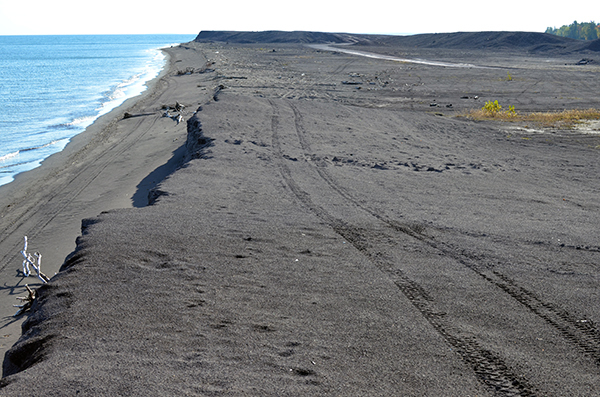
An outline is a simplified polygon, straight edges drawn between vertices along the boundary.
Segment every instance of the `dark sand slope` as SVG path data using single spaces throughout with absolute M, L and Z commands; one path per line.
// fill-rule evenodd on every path
M 532 58 L 523 53 L 494 53 L 476 50 L 467 55 L 495 68 L 446 68 L 369 59 L 286 44 L 252 45 L 200 43 L 173 52 L 186 68 L 196 52 L 207 57 L 210 70 L 192 75 L 177 91 L 185 96 L 207 91 L 210 97 L 187 125 L 186 165 L 159 184 L 160 195 L 152 207 L 111 210 L 87 221 L 74 253 L 51 283 L 39 289 L 41 297 L 23 328 L 24 336 L 5 356 L 2 395 L 122 395 L 345 395 L 468 396 L 595 395 L 600 382 L 599 277 L 600 238 L 598 136 L 572 131 L 539 131 L 454 118 L 459 109 L 480 107 L 485 99 L 499 99 L 526 110 L 599 107 L 598 65 L 572 66 L 588 52 Z M 438 54 L 446 60 L 464 61 L 463 52 L 450 49 Z M 508 69 L 515 78 L 504 81 Z M 396 46 L 388 52 L 409 51 Z
M 189 118 L 200 101 L 205 101 L 213 95 L 208 89 L 183 90 L 179 88 L 189 86 L 190 76 L 178 76 L 179 65 L 185 60 L 201 66 L 206 62 L 204 58 L 189 60 L 188 55 L 203 57 L 199 52 L 189 53 L 185 50 L 172 54 L 173 65 L 169 72 L 160 77 L 141 98 L 132 99 L 94 123 L 86 132 L 74 138 L 64 151 L 51 157 L 38 169 L 19 175 L 16 181 L 0 188 L 0 271 L 3 287 L 0 295 L 1 339 L 0 351 L 3 355 L 19 337 L 21 320 L 10 317 L 17 311 L 11 306 L 19 302 L 14 298 L 24 295 L 24 284 L 39 285 L 39 280 L 35 278 L 23 279 L 20 272 L 22 257 L 19 252 L 23 247 L 23 235 L 29 236 L 29 252 L 39 251 L 43 254 L 42 269 L 50 277 L 58 271 L 66 256 L 75 249 L 75 240 L 81 233 L 81 220 L 109 209 L 147 205 L 149 190 L 180 165 L 185 154 L 186 124 L 162 117 L 161 105 L 175 105 L 176 101 L 187 104 Z M 194 76 L 194 88 L 202 76 Z M 126 111 L 135 117 L 122 119 Z

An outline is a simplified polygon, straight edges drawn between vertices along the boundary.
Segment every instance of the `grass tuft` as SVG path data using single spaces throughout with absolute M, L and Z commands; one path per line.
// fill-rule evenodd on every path
M 525 114 L 516 112 L 513 106 L 509 107 L 509 111 L 489 111 L 485 106 L 481 109 L 469 111 L 459 116 L 475 120 L 493 120 L 513 122 L 525 122 L 532 123 L 545 128 L 558 128 L 569 129 L 585 120 L 600 120 L 600 109 L 594 109 L 578 110 L 580 109 L 565 110 L 558 112 L 536 112 Z

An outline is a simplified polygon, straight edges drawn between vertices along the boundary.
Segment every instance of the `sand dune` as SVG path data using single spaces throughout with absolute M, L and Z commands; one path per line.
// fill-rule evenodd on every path
M 587 51 L 592 52 L 598 52 L 600 40 L 587 42 L 544 33 L 530 32 L 501 32 L 497 31 L 481 32 L 467 32 L 424 34 L 401 36 L 333 33 L 295 31 L 291 32 L 281 31 L 251 32 L 203 31 L 196 37 L 195 42 L 226 42 L 234 44 L 269 43 L 289 43 L 320 44 L 325 43 L 370 45 L 404 47 L 437 48 L 448 50 L 465 49 L 472 50 L 517 51 L 535 53 L 552 53 L 563 54 Z

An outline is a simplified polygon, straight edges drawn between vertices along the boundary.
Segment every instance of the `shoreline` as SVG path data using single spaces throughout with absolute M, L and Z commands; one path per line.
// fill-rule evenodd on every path
M 7 70 L 4 77 L 9 79 L 6 83 L 10 90 L 20 90 L 18 97 L 10 98 L 7 90 L 0 98 L 8 107 L 0 119 L 7 129 L 0 140 L 0 157 L 7 154 L 8 159 L 0 162 L 0 186 L 11 182 L 16 175 L 38 167 L 44 159 L 64 149 L 73 137 L 83 132 L 99 118 L 131 98 L 139 97 L 147 88 L 148 83 L 157 78 L 169 63 L 162 48 L 167 48 L 176 43 L 190 41 L 190 36 L 176 36 L 120 35 L 115 37 L 97 36 L 62 36 L 55 40 L 43 36 L 4 40 Z M 44 71 L 42 66 L 47 63 L 53 65 L 52 69 Z M 69 70 L 67 74 L 59 74 L 57 70 Z M 23 85 L 29 78 L 30 84 Z M 179 38 L 179 42 L 171 41 Z
M 67 256 L 75 249 L 77 237 L 81 234 L 81 223 L 83 219 L 97 216 L 102 212 L 118 208 L 130 208 L 143 205 L 143 195 L 157 184 L 157 180 L 144 182 L 147 176 L 163 177 L 177 167 L 177 156 L 181 157 L 181 148 L 185 143 L 185 123 L 176 125 L 174 121 L 161 118 L 160 105 L 154 103 L 167 93 L 176 70 L 176 60 L 173 55 L 177 51 L 177 47 L 161 49 L 166 57 L 165 64 L 159 75 L 146 83 L 146 89 L 139 95 L 128 99 L 120 105 L 97 119 L 81 133 L 73 137 L 63 150 L 46 158 L 39 167 L 16 175 L 13 181 L 0 187 L 0 225 L 2 232 L 0 239 L 0 275 L 4 283 L 0 296 L 0 310 L 2 337 L 0 341 L 0 355 L 4 353 L 20 336 L 20 325 L 25 316 L 11 318 L 15 311 L 12 305 L 19 303 L 15 298 L 23 295 L 25 282 L 37 287 L 39 279 L 22 279 L 19 275 L 21 256 L 19 252 L 23 247 L 23 235 L 29 235 L 30 252 L 38 251 L 43 254 L 42 270 L 50 277 L 56 273 Z M 143 144 L 128 136 L 137 134 L 152 139 L 157 139 L 164 142 L 149 151 L 135 147 Z M 148 121 L 143 119 L 152 119 L 152 123 L 164 124 L 165 133 L 140 131 L 147 128 Z M 140 116 L 124 119 L 125 112 Z M 111 162 L 124 163 L 124 167 L 114 167 Z M 112 156 L 111 161 L 105 159 Z M 162 166 L 162 171 L 156 172 Z
M 0 196 L 2 193 L 2 189 L 6 186 L 11 185 L 24 175 L 30 172 L 38 170 L 45 166 L 52 167 L 54 163 L 59 163 L 64 160 L 60 158 L 54 161 L 53 158 L 58 157 L 62 154 L 67 157 L 72 153 L 79 150 L 93 139 L 94 135 L 100 132 L 111 123 L 119 120 L 118 114 L 124 114 L 129 108 L 134 107 L 137 102 L 143 100 L 145 96 L 151 95 L 156 85 L 169 71 L 171 67 L 171 63 L 169 54 L 165 48 L 160 49 L 165 55 L 165 64 L 157 76 L 145 83 L 146 89 L 137 95 L 127 99 L 122 103 L 108 112 L 99 116 L 87 127 L 81 132 L 69 139 L 68 143 L 62 151 L 53 154 L 41 161 L 40 166 L 33 169 L 25 171 L 15 175 L 14 180 L 4 185 L 0 186 Z

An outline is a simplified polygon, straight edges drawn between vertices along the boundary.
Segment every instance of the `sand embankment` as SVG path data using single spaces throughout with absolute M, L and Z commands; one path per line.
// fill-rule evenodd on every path
M 25 325 L 25 335 L 6 356 L 1 392 L 7 395 L 33 394 L 156 395 L 482 395 L 592 395 L 597 388 L 600 351 L 598 290 L 600 241 L 595 231 L 600 220 L 597 202 L 599 190 L 598 135 L 465 120 L 455 116 L 463 110 L 482 106 L 485 100 L 494 99 L 522 110 L 600 107 L 596 64 L 575 66 L 581 55 L 535 57 L 530 54 L 425 50 L 420 58 L 494 66 L 486 68 L 453 68 L 364 58 L 288 44 L 197 43 L 171 53 L 181 66 L 202 69 L 204 73 L 166 77 L 168 99 L 203 106 L 187 125 L 186 165 L 158 185 L 161 193 L 152 207 L 115 209 L 87 220 L 76 250 L 50 284 L 40 289 L 41 298 Z M 147 133 L 165 134 L 164 120 L 154 115 L 135 119 L 154 120 Z M 388 52 L 415 54 L 418 49 L 394 47 Z M 156 98 L 146 103 L 153 112 L 162 100 Z M 124 136 L 138 130 L 131 124 Z
M 0 297 L 0 311 L 2 319 L 0 351 L 2 355 L 19 338 L 21 318 L 11 318 L 16 310 L 11 306 L 19 302 L 14 298 L 24 295 L 24 284 L 38 285 L 37 278 L 23 279 L 20 272 L 22 258 L 19 252 L 23 247 L 23 236 L 29 236 L 29 252 L 39 251 L 43 254 L 42 269 L 50 277 L 58 271 L 66 256 L 75 249 L 75 239 L 81 234 L 81 219 L 95 216 L 104 211 L 117 208 L 141 207 L 147 205 L 148 193 L 157 183 L 181 164 L 185 151 L 183 147 L 186 139 L 186 123 L 177 124 L 174 120 L 162 117 L 162 105 L 174 105 L 177 101 L 188 104 L 186 118 L 190 117 L 201 101 L 211 96 L 199 88 L 195 92 L 179 91 L 180 85 L 187 86 L 188 75 L 177 76 L 183 62 L 204 66 L 205 59 L 187 59 L 191 52 L 168 49 L 170 63 L 159 77 L 149 84 L 149 89 L 98 120 L 83 133 L 75 137 L 65 150 L 47 159 L 40 168 L 17 176 L 15 181 L 0 188 L 0 269 L 3 286 Z M 126 111 L 134 116 L 124 120 Z M 203 55 L 194 51 L 192 57 Z

